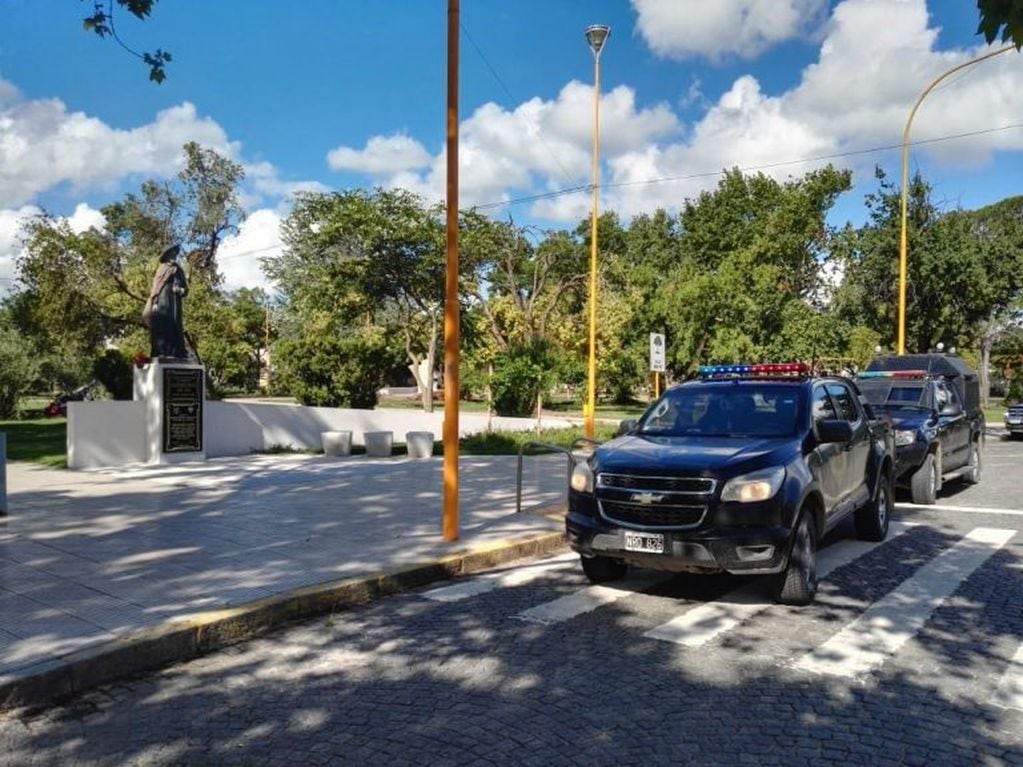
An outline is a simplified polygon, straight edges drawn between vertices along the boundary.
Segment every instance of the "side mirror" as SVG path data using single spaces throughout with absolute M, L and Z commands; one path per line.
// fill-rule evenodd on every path
M 939 416 L 944 417 L 956 417 L 962 415 L 963 411 L 960 405 L 956 403 L 949 403 L 940 409 Z
M 818 438 L 821 443 L 840 443 L 852 441 L 854 435 L 852 424 L 844 420 L 822 420 L 817 422 L 817 430 Z
M 638 425 L 638 420 L 634 419 L 626 419 L 621 421 L 615 434 L 616 438 L 617 437 L 632 433 Z

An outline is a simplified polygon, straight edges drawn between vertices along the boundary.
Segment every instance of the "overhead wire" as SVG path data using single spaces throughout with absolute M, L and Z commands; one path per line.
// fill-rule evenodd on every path
M 470 33 L 464 23 L 460 22 L 461 31 L 474 49 L 506 95 L 512 104 L 518 103 L 518 100 L 512 93 Z M 517 113 L 513 112 L 529 126 L 534 130 L 536 135 L 540 140 L 562 173 L 564 180 L 570 183 L 572 176 L 561 162 L 556 153 L 546 140 L 540 127 L 521 112 Z

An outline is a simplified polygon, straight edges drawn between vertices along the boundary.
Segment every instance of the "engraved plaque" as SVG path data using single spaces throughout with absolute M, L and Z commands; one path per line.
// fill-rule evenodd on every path
M 203 371 L 199 369 L 165 368 L 163 372 L 163 394 L 164 398 L 163 427 L 163 451 L 168 453 L 175 452 L 201 452 L 203 441 Z

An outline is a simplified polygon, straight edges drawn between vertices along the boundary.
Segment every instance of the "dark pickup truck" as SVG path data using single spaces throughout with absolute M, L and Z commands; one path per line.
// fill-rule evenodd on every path
M 804 364 L 792 364 L 701 367 L 701 377 L 671 389 L 651 405 L 639 421 L 625 424 L 627 433 L 602 445 L 575 466 L 569 487 L 568 542 L 581 555 L 583 571 L 593 583 L 622 578 L 630 564 L 664 571 L 772 574 L 775 599 L 792 605 L 811 602 L 817 589 L 816 556 L 818 541 L 850 514 L 860 536 L 873 541 L 886 538 L 892 506 L 893 453 L 890 430 L 864 407 L 855 383 L 845 378 L 811 376 Z
M 856 379 L 864 396 L 874 411 L 889 418 L 893 428 L 896 448 L 895 479 L 897 485 L 909 488 L 914 504 L 934 504 L 944 482 L 958 477 L 969 483 L 978 483 L 981 477 L 981 450 L 985 421 L 980 405 L 979 384 L 976 374 L 957 356 L 942 354 L 917 354 L 875 358 Z

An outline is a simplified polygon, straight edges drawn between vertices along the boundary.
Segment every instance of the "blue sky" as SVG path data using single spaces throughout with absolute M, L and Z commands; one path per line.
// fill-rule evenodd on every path
M 725 167 L 760 168 L 782 180 L 830 161 L 853 170 L 857 187 L 838 201 L 831 222 L 862 221 L 876 163 L 897 178 L 899 152 L 866 150 L 898 144 L 910 105 L 935 75 L 984 51 L 973 3 L 958 0 L 545 0 L 462 0 L 461 95 L 463 205 L 502 203 L 490 212 L 552 227 L 572 227 L 588 214 L 589 196 L 584 191 L 524 203 L 516 199 L 589 184 L 593 61 L 582 34 L 589 23 L 608 23 L 613 31 L 602 58 L 602 208 L 615 208 L 624 218 L 662 206 L 676 210 L 681 201 L 717 184 L 715 173 Z M 258 259 L 278 252 L 278 226 L 295 189 L 341 189 L 356 186 L 405 186 L 430 198 L 443 196 L 446 0 L 305 0 L 301 2 L 161 0 L 145 24 L 119 12 L 114 18 L 123 41 L 139 50 L 168 49 L 174 57 L 163 85 L 149 84 L 145 67 L 115 44 L 81 31 L 81 20 L 92 4 L 62 0 L 0 0 L 0 292 L 12 284 L 20 223 L 41 208 L 68 217 L 75 228 L 103 224 L 98 209 L 149 177 L 172 176 L 181 165 L 180 145 L 192 139 L 225 152 L 246 166 L 247 222 L 221 253 L 230 286 L 263 283 Z M 949 206 L 977 207 L 1020 192 L 1023 140 L 1023 59 L 1014 51 L 972 68 L 929 96 L 915 123 L 913 139 L 941 139 L 913 150 L 912 162 L 935 187 L 936 198 Z

